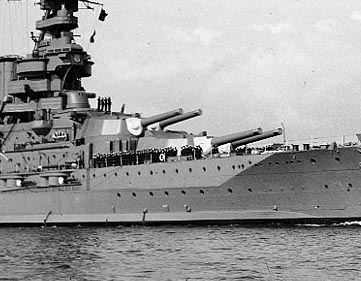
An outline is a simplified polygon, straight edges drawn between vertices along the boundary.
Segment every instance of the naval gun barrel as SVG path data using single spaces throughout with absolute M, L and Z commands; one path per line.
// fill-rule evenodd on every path
M 141 120 L 141 125 L 144 127 L 146 127 L 152 124 L 168 119 L 182 114 L 184 109 L 180 108 L 179 109 L 156 115 L 151 117 L 145 118 Z
M 262 140 L 279 135 L 282 135 L 282 128 L 277 128 L 277 129 L 266 131 L 259 135 L 257 135 L 240 140 L 232 142 L 231 144 L 233 148 L 235 148 L 239 146 L 244 145 Z
M 235 142 L 240 140 L 254 136 L 260 135 L 262 133 L 262 129 L 261 128 L 257 128 L 255 129 L 246 131 L 232 134 L 227 135 L 219 137 L 216 137 L 211 140 L 211 144 L 216 147 L 217 146 L 223 145 L 223 144 Z
M 203 111 L 200 109 L 197 110 L 193 111 L 182 114 L 178 116 L 173 117 L 160 122 L 159 123 L 159 128 L 162 129 L 173 124 L 186 120 L 202 115 Z

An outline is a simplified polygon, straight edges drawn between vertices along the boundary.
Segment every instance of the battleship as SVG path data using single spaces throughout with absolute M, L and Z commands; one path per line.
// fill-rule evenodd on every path
M 282 135 L 282 128 L 269 129 L 253 128 L 216 137 L 208 135 L 206 131 L 197 134 L 168 129 L 173 125 L 202 115 L 202 109 L 186 112 L 179 108 L 145 118 L 138 113 L 126 113 L 123 106 L 120 111 L 113 110 L 111 97 L 101 97 L 84 89 L 81 79 L 91 77 L 93 62 L 89 54 L 75 40 L 73 31 L 78 28 L 77 14 L 80 2 L 90 5 L 100 4 L 92 1 L 80 0 L 40 0 L 39 5 L 44 15 L 36 23 L 37 35 L 30 33 L 35 47 L 28 56 L 2 55 L 0 59 L 0 225 L 109 225 L 208 224 L 332 223 L 361 220 L 360 188 L 361 176 L 361 148 L 355 144 L 346 146 L 332 143 L 321 146 L 276 144 L 258 149 L 251 147 L 259 141 Z M 106 13 L 102 8 L 99 19 L 104 20 Z M 91 98 L 97 106 L 91 107 Z

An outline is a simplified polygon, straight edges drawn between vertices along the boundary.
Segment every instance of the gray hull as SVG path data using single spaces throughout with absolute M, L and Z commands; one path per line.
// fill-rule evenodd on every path
M 182 224 L 195 223 L 272 223 L 276 222 L 293 223 L 324 223 L 341 222 L 361 219 L 361 174 L 360 169 L 361 155 L 358 147 L 348 147 L 335 150 L 314 150 L 294 152 L 285 152 L 269 154 L 236 156 L 189 161 L 84 169 L 75 170 L 74 174 L 81 184 L 66 184 L 42 187 L 37 186 L 9 189 L 2 189 L 0 196 L 0 224 L 5 225 L 20 224 L 25 225 L 44 224 L 48 225 L 75 224 L 148 224 L 173 223 Z

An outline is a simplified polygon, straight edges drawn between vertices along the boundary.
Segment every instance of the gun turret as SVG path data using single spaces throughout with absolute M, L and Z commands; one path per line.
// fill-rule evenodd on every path
M 179 109 L 171 111 L 157 115 L 151 117 L 145 118 L 141 120 L 141 125 L 144 127 L 146 127 L 152 124 L 168 119 L 182 114 L 184 109 L 180 108 Z
M 213 138 L 211 142 L 212 146 L 216 147 L 227 143 L 230 143 L 242 140 L 250 137 L 259 135 L 262 133 L 262 129 L 260 128 L 256 128 L 256 129 L 232 134 Z
M 272 137 L 279 135 L 282 135 L 282 128 L 277 128 L 277 129 L 266 131 L 263 133 L 259 135 L 257 135 L 240 140 L 232 142 L 231 144 L 233 148 L 235 148 L 239 146 L 244 145 L 255 142 Z
M 173 117 L 160 122 L 159 123 L 159 128 L 162 129 L 173 124 L 183 121 L 199 116 L 203 113 L 201 109 L 199 109 L 194 111 L 185 113 L 178 116 Z

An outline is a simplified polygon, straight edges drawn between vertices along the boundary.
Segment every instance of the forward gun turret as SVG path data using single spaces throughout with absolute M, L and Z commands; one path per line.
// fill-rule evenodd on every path
M 260 128 L 256 128 L 256 129 L 227 135 L 213 138 L 211 142 L 212 146 L 215 147 L 228 143 L 230 143 L 242 140 L 250 137 L 259 135 L 262 133 L 262 129 Z
M 156 115 L 154 116 L 142 119 L 141 122 L 142 127 L 146 127 L 152 124 L 168 119 L 182 114 L 184 109 L 180 108 L 179 109 Z
M 202 110 L 200 109 L 194 111 L 185 113 L 178 116 L 173 117 L 160 122 L 159 123 L 159 128 L 162 129 L 173 124 L 181 122 L 198 116 L 202 115 Z
M 261 134 L 249 137 L 241 140 L 235 141 L 234 140 L 231 144 L 233 148 L 235 148 L 239 146 L 248 144 L 262 140 L 279 135 L 282 135 L 282 128 L 277 128 L 277 129 L 266 131 Z

